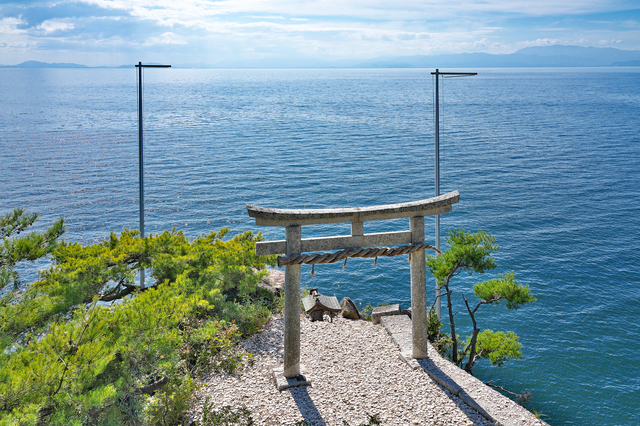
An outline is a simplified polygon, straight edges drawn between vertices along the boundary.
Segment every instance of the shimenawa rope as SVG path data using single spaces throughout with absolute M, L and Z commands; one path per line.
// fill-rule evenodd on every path
M 374 266 L 377 261 L 377 257 L 382 256 L 396 256 L 406 254 L 410 254 L 421 250 L 428 249 L 433 250 L 440 254 L 442 253 L 435 247 L 427 244 L 420 243 L 410 245 L 391 247 L 355 248 L 351 249 L 347 249 L 332 253 L 320 254 L 316 253 L 284 256 L 279 256 L 277 259 L 278 266 L 302 264 L 319 264 L 334 263 L 340 260 L 345 260 L 345 267 L 347 258 L 354 257 L 370 258 L 375 257 Z

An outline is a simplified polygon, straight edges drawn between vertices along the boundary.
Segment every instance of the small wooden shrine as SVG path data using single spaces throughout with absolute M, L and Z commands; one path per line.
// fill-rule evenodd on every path
M 327 312 L 332 320 L 335 314 L 339 313 L 341 311 L 341 307 L 336 297 L 334 296 L 326 296 L 319 293 L 317 288 L 312 288 L 307 296 L 303 298 L 302 302 L 306 314 L 310 317 L 312 321 L 322 321 L 325 312 Z

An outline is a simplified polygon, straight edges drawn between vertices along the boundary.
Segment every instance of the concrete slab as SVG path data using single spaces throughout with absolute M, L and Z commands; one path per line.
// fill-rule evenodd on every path
M 396 315 L 391 316 L 381 317 L 381 322 L 383 326 L 389 334 L 394 342 L 400 348 L 400 357 L 410 368 L 415 369 L 422 368 L 412 354 L 412 337 L 411 328 L 412 324 L 410 319 L 405 315 Z
M 400 315 L 401 313 L 399 304 L 392 304 L 394 305 L 379 306 L 374 308 L 371 315 L 373 324 L 379 324 L 381 318 L 387 316 Z
M 281 391 L 288 388 L 299 386 L 304 386 L 311 385 L 311 381 L 310 377 L 306 373 L 306 368 L 301 363 L 300 368 L 301 374 L 295 378 L 289 379 L 284 376 L 284 367 L 280 366 L 275 368 L 272 373 L 274 382 L 278 390 Z
M 380 322 L 391 337 L 395 344 L 399 347 L 401 352 L 412 353 L 412 323 L 408 316 L 404 315 L 396 315 L 392 316 L 380 317 Z
M 404 315 L 382 317 L 381 322 L 400 350 L 400 356 L 412 369 L 416 369 L 416 363 L 437 383 L 458 397 L 484 417 L 498 425 L 505 426 L 528 425 L 549 425 L 515 402 L 486 385 L 481 381 L 440 356 L 434 347 L 428 342 L 428 350 L 429 358 L 417 360 L 412 358 L 412 323 L 408 316 Z

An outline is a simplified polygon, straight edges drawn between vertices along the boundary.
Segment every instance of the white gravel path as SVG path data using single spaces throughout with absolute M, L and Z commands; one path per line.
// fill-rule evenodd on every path
M 343 420 L 354 426 L 369 422 L 367 414 L 376 414 L 383 425 L 493 425 L 458 398 L 439 386 L 422 370 L 413 370 L 399 358 L 399 350 L 383 327 L 374 325 L 366 321 L 357 321 L 335 318 L 333 322 L 310 322 L 307 318 L 301 317 L 301 361 L 312 381 L 312 386 L 293 388 L 279 392 L 272 381 L 272 368 L 282 364 L 282 347 L 284 322 L 281 316 L 274 316 L 261 332 L 242 343 L 243 349 L 254 354 L 254 363 L 241 374 L 233 375 L 219 373 L 211 376 L 199 394 L 192 418 L 199 419 L 202 414 L 202 405 L 208 396 L 216 409 L 229 404 L 234 407 L 246 406 L 250 410 L 256 425 L 294 425 L 297 421 L 306 420 L 308 424 L 344 426 Z

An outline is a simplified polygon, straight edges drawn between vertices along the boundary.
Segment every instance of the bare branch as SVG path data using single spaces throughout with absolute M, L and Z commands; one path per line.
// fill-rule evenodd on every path
M 445 284 L 444 284 L 448 289 L 448 284 L 450 280 L 455 274 L 457 270 L 460 266 L 462 262 L 462 259 L 459 259 L 455 264 L 447 276 L 445 280 Z
M 65 375 L 68 370 L 68 366 L 67 364 L 64 360 L 57 352 L 55 348 L 51 347 L 58 356 L 58 359 L 63 363 L 65 368 L 64 369 L 61 376 L 57 389 L 49 396 L 51 397 L 55 396 L 60 390 L 64 381 L 64 379 Z
M 134 394 L 144 394 L 148 395 L 161 388 L 168 383 L 168 379 L 167 377 L 163 377 L 163 378 L 155 382 L 137 389 Z
M 533 395 L 530 392 L 526 391 L 522 394 L 515 393 L 505 389 L 504 387 L 497 385 L 493 384 L 493 380 L 488 381 L 490 382 L 485 382 L 485 385 L 498 389 L 506 393 L 516 397 L 517 400 L 524 402 L 526 402 L 531 399 Z
M 101 301 L 108 302 L 124 298 L 126 296 L 134 292 L 136 292 L 134 291 L 140 287 L 133 286 L 124 284 L 125 288 L 125 289 L 116 294 L 106 295 L 102 296 L 99 300 Z M 146 288 L 144 289 L 140 289 L 141 291 L 146 290 Z
M 122 286 L 126 288 L 115 294 L 113 290 L 98 296 L 100 296 L 99 301 L 108 302 L 121 299 L 128 295 L 133 293 L 137 290 L 142 292 L 154 287 L 155 286 L 151 286 L 143 288 L 125 283 L 121 281 Z M 89 303 L 93 300 L 93 296 L 87 296 L 84 301 L 84 303 Z M 120 283 L 114 288 L 116 289 L 120 287 Z

